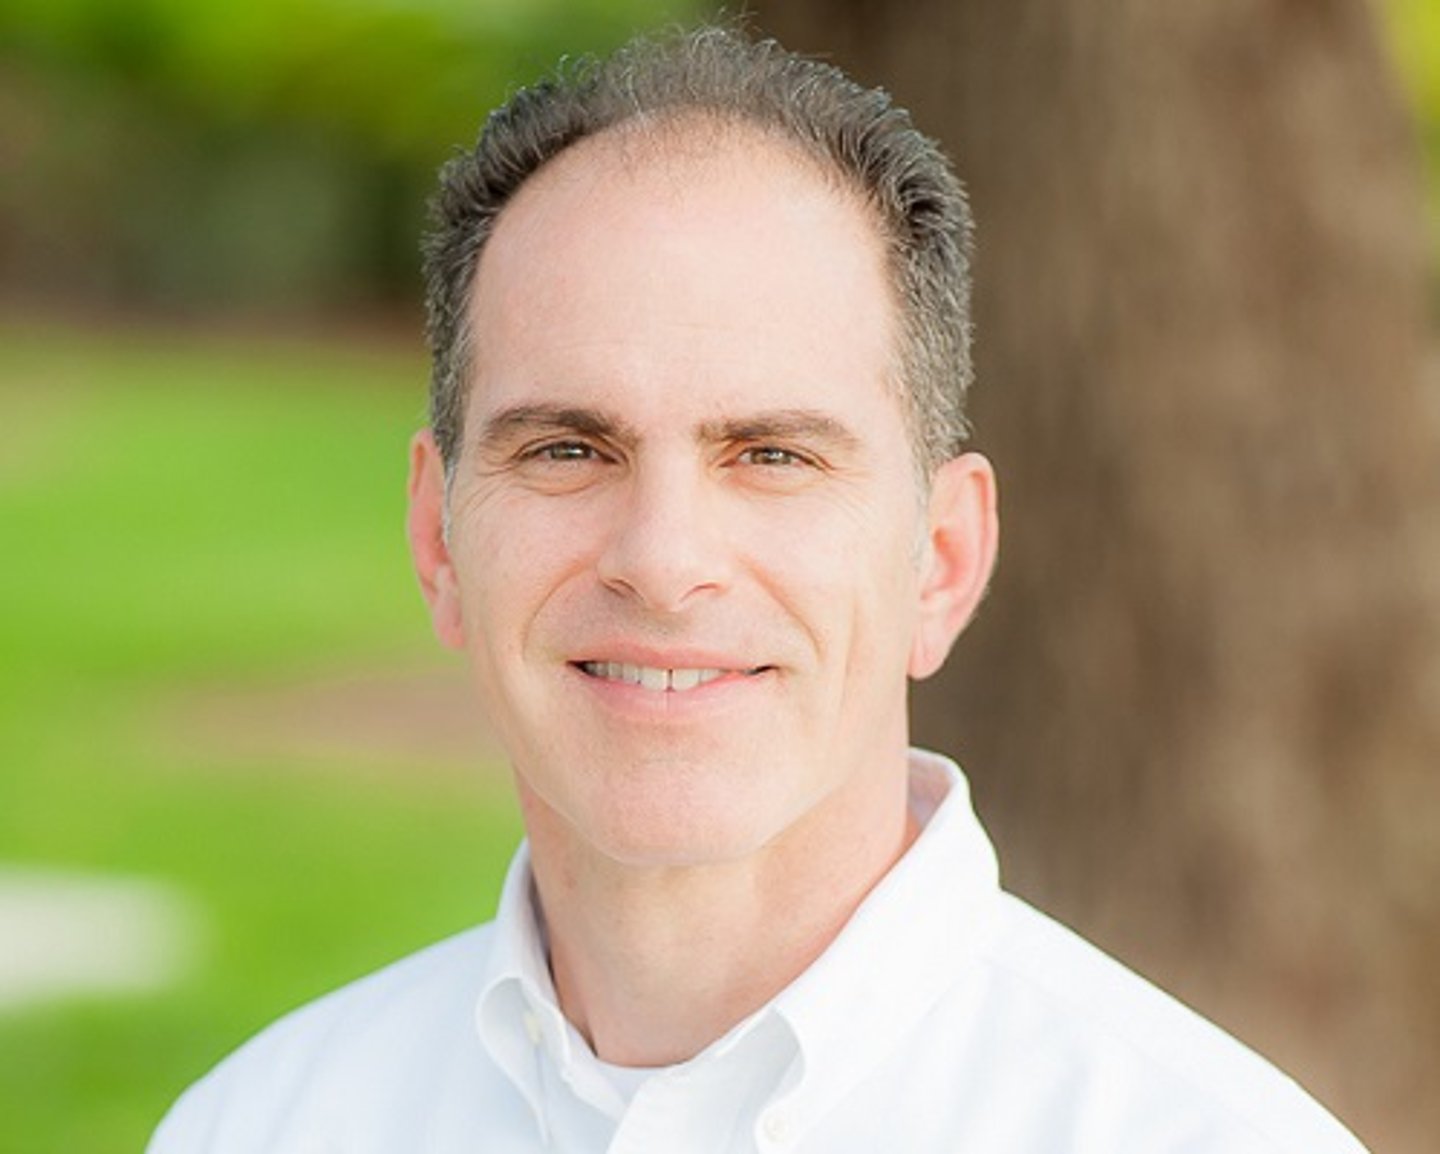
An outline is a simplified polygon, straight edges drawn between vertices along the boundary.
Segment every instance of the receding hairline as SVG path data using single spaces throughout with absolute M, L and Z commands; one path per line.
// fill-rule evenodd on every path
M 453 463 L 464 423 L 466 350 L 474 346 L 466 321 L 471 291 L 491 231 L 511 200 L 558 157 L 599 139 L 645 141 L 640 156 L 653 166 L 652 141 L 668 139 L 673 153 L 676 125 L 685 124 L 688 150 L 732 133 L 773 141 L 843 197 L 854 192 L 883 248 L 899 314 L 898 369 L 895 373 L 921 469 L 927 477 L 937 465 L 960 452 L 970 433 L 963 409 L 974 371 L 970 351 L 970 259 L 973 222 L 963 189 L 939 144 L 915 129 L 909 114 L 881 89 L 864 87 L 830 64 L 791 53 L 773 40 L 753 40 L 746 29 L 727 19 L 636 38 L 606 57 L 570 59 L 492 111 L 473 150 L 459 152 L 443 167 L 424 243 L 427 333 L 433 357 L 429 411 L 447 466 Z
M 552 155 L 525 178 L 497 213 L 475 263 L 465 295 L 465 342 L 461 380 L 467 406 L 475 383 L 475 294 L 490 250 L 509 231 L 503 226 L 528 199 L 543 194 L 556 179 L 575 179 L 574 165 L 589 162 L 597 166 L 618 164 L 625 176 L 651 173 L 673 163 L 678 188 L 695 180 L 694 166 L 725 159 L 725 150 L 746 157 L 769 157 L 780 162 L 778 169 L 811 181 L 834 196 L 838 204 L 853 209 L 856 223 L 873 248 L 890 305 L 890 359 L 884 384 L 903 395 L 904 299 L 895 264 L 891 228 L 880 207 L 855 178 L 818 147 L 812 147 L 784 125 L 768 123 L 743 113 L 700 106 L 680 106 L 672 109 L 644 110 L 577 139 Z

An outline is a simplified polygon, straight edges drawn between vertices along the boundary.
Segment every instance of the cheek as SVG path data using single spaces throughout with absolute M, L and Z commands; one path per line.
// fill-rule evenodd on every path
M 803 624 L 825 660 L 838 676 L 848 676 L 853 666 L 863 663 L 877 668 L 905 667 L 918 601 L 919 580 L 914 560 L 914 509 L 900 500 L 881 505 L 799 503 L 782 514 L 758 517 L 748 535 L 750 568 L 792 617 Z
M 471 504 L 454 523 L 451 548 L 455 563 L 467 636 L 493 647 L 511 640 L 509 634 L 533 617 L 537 604 L 554 586 L 556 573 L 564 572 L 577 540 L 575 533 L 543 516 L 544 509 L 515 508 L 518 502 L 497 501 Z

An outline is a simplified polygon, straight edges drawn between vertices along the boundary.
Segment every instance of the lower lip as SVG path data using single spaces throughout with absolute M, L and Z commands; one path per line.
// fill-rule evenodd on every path
M 587 688 L 609 707 L 649 718 L 681 718 L 698 711 L 725 707 L 738 702 L 751 689 L 767 683 L 775 673 L 768 668 L 756 673 L 728 673 L 687 690 L 650 690 L 632 682 L 593 676 L 576 665 L 569 665 L 570 670 Z

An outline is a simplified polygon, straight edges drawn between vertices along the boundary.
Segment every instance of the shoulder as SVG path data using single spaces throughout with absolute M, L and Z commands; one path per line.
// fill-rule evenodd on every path
M 1243 1149 L 1282 1154 L 1364 1154 L 1361 1144 L 1289 1077 L 1229 1035 L 1065 927 L 1007 893 L 984 957 L 999 1003 L 1008 1005 L 1047 1037 L 1046 1048 L 1063 1065 L 1103 1084 L 1112 1104 L 1127 1100 L 1142 1117 L 1150 1109 L 1166 1112 L 1173 1127 L 1189 1116 L 1197 1131 L 1243 1134 Z
M 408 1080 L 397 1080 L 395 1071 L 409 1069 L 420 1077 L 458 1056 L 477 1061 L 481 1051 L 473 1032 L 466 1032 L 486 971 L 493 928 L 486 924 L 418 952 L 292 1011 L 253 1037 L 184 1094 L 162 1122 L 149 1147 L 150 1154 L 200 1150 L 279 1150 L 281 1134 L 291 1136 L 348 1126 L 366 1104 L 393 1097 Z

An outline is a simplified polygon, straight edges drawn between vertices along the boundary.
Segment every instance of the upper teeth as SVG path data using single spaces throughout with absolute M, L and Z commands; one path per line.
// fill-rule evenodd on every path
M 592 676 L 635 684 L 652 691 L 685 691 L 714 680 L 724 675 L 725 670 L 713 668 L 684 668 L 668 669 L 613 662 L 582 662 L 582 668 Z

